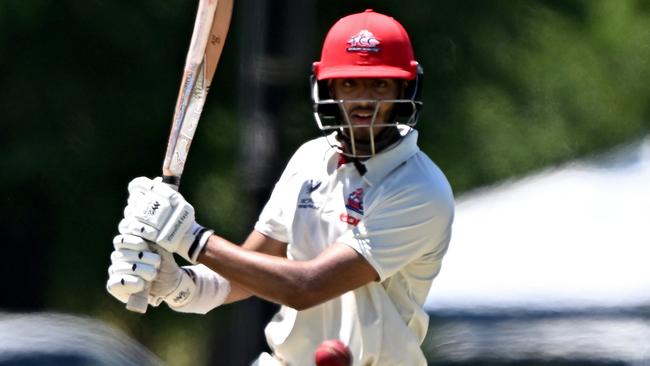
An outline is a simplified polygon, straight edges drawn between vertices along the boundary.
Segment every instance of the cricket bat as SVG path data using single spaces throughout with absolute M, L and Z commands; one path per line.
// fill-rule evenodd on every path
M 199 0 L 199 4 L 189 49 L 184 68 L 179 92 L 174 112 L 173 120 L 162 169 L 163 181 L 174 188 L 178 189 L 188 154 L 215 71 L 223 49 L 230 23 L 233 5 L 233 0 Z M 128 310 L 145 314 L 148 306 L 148 287 L 142 291 L 130 296 L 126 306 Z

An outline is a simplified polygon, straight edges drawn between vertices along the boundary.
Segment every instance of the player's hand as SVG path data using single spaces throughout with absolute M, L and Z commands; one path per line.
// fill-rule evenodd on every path
M 109 276 L 107 283 L 107 289 L 109 293 L 123 303 L 127 302 L 130 295 L 140 292 L 145 286 L 145 281 L 151 282 L 148 300 L 149 304 L 157 306 L 163 301 L 167 302 L 171 307 L 180 307 L 188 303 L 196 290 L 196 285 L 187 272 L 179 268 L 171 253 L 156 245 L 147 242 L 142 238 L 131 235 L 119 235 L 114 238 L 113 243 L 115 249 L 111 255 L 111 265 L 108 270 Z
M 145 177 L 139 177 L 130 182 L 128 187 L 129 193 L 128 203 L 124 211 L 124 218 L 119 225 L 119 233 L 134 235 L 156 243 L 168 251 L 179 254 L 194 264 L 199 254 L 212 231 L 204 228 L 196 223 L 194 209 L 182 196 L 159 178 L 152 180 Z

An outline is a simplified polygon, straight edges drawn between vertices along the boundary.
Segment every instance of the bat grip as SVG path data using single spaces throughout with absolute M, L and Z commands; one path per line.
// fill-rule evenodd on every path
M 162 178 L 163 183 L 165 183 L 171 186 L 177 191 L 180 184 L 180 176 L 168 175 L 163 175 Z
M 137 293 L 130 295 L 128 301 L 126 305 L 127 310 L 143 314 L 146 313 L 148 306 L 148 299 L 150 283 L 145 281 L 145 286 L 143 290 Z

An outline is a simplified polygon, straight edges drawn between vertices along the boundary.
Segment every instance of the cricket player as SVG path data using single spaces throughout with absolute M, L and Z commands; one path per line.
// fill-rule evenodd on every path
M 304 143 L 292 156 L 246 241 L 238 246 L 195 222 L 194 208 L 179 194 L 158 179 L 136 178 L 129 185 L 129 197 L 114 245 L 107 290 L 123 303 L 150 283 L 149 303 L 155 307 L 163 301 L 178 312 L 205 313 L 223 304 L 257 296 L 282 305 L 264 331 L 273 354 L 264 353 L 255 361 L 256 365 L 314 365 L 314 350 L 326 339 L 339 339 L 351 349 L 353 365 L 427 365 L 420 347 L 428 327 L 428 317 L 422 306 L 449 244 L 454 211 L 453 191 L 443 173 L 418 147 L 416 125 L 421 105 L 419 98 L 423 71 L 415 60 L 411 43 L 403 25 L 388 16 L 369 10 L 341 18 L 326 35 L 320 61 L 313 64 L 312 93 L 315 120 L 325 136 Z M 172 253 L 182 256 L 194 265 L 178 267 Z

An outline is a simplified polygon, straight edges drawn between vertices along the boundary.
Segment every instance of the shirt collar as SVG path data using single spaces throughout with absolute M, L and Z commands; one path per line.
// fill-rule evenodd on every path
M 400 126 L 400 132 L 404 137 L 393 147 L 381 152 L 364 162 L 368 172 L 362 178 L 371 186 L 377 184 L 388 174 L 420 150 L 417 145 L 418 132 L 414 129 L 406 126 Z

